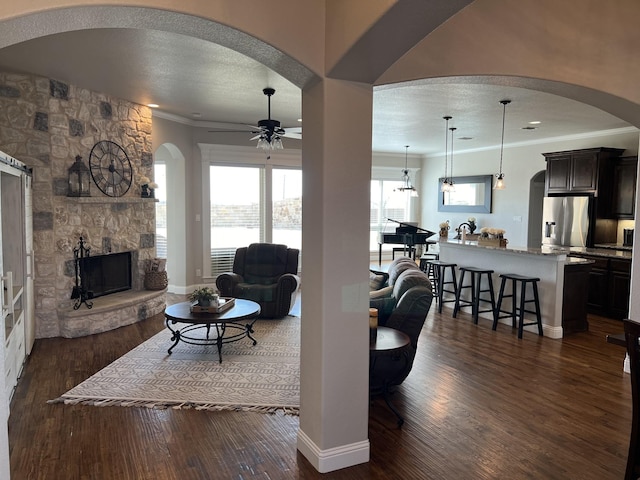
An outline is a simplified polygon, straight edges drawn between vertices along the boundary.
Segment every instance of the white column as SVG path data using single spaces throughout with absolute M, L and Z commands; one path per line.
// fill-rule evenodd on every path
M 372 100 L 372 85 L 328 79 L 303 90 L 303 224 L 302 275 L 303 281 L 301 351 L 301 404 L 298 448 L 319 472 L 327 472 L 369 461 L 368 420 L 368 289 Z

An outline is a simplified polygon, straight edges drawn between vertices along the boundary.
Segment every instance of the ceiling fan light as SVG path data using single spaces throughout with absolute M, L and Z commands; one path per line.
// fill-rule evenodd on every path
M 273 137 L 272 140 L 271 145 L 272 149 L 283 149 L 283 143 L 280 137 Z
M 259 138 L 256 148 L 261 148 L 264 150 L 268 150 L 271 148 L 270 144 L 264 136 L 263 136 Z

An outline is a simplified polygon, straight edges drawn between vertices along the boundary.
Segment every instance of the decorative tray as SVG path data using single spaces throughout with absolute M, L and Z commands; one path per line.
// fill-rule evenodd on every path
M 218 306 L 213 305 L 209 306 L 201 306 L 194 303 L 190 308 L 191 313 L 220 313 L 229 309 L 235 304 L 235 298 L 227 297 L 220 297 Z

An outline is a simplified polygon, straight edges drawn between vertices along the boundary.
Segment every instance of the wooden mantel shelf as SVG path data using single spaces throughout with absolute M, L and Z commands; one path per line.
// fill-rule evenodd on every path
M 93 204 L 98 204 L 111 203 L 115 204 L 122 203 L 137 203 L 156 202 L 160 201 L 156 198 L 146 198 L 129 196 L 119 197 L 111 197 L 103 196 L 101 197 L 64 197 L 70 200 L 78 203 Z

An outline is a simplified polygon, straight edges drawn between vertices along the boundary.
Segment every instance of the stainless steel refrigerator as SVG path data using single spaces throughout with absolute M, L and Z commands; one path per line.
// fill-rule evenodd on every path
M 575 197 L 545 197 L 543 205 L 542 226 L 542 244 L 546 245 L 586 247 L 588 242 L 590 214 L 589 211 L 591 197 L 587 196 L 579 196 Z

